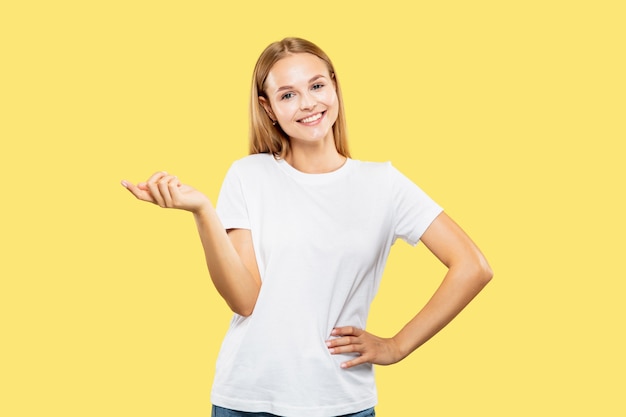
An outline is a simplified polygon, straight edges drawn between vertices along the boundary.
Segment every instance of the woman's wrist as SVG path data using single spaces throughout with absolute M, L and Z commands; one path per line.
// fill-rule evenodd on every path
M 409 333 L 408 335 L 406 327 L 392 338 L 392 339 L 396 347 L 396 352 L 398 356 L 398 362 L 406 358 L 423 343 L 416 340 Z
M 215 212 L 215 210 L 211 203 L 207 198 L 206 201 L 197 207 L 192 210 L 191 210 L 195 217 L 205 217 Z

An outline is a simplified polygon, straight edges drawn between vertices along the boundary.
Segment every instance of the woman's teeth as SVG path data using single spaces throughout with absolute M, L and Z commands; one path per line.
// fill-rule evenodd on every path
M 300 122 L 305 123 L 310 123 L 320 119 L 322 117 L 322 113 L 318 113 L 316 114 L 311 116 L 304 119 L 301 119 Z

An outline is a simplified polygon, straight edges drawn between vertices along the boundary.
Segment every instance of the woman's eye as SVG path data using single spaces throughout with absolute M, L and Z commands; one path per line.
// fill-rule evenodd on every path
M 282 96 L 281 95 L 281 100 L 284 100 L 292 98 L 295 95 L 292 93 L 287 93 Z
M 316 90 L 321 88 L 325 85 L 323 84 L 314 84 L 312 87 L 313 90 Z

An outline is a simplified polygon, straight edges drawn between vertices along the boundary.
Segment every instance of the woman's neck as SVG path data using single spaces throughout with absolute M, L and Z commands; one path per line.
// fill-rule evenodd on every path
M 328 147 L 319 149 L 304 148 L 299 146 L 291 147 L 284 159 L 294 168 L 301 172 L 315 174 L 326 173 L 334 171 L 343 166 L 347 158 L 338 153 L 333 143 L 333 148 Z

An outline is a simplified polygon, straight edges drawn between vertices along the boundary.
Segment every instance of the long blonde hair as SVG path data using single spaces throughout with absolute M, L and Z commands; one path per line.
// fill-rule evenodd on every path
M 336 149 L 343 156 L 350 157 L 347 140 L 347 132 L 344 107 L 339 81 L 330 58 L 317 46 L 311 42 L 300 38 L 289 37 L 269 45 L 261 54 L 254 68 L 250 102 L 250 130 L 249 134 L 250 146 L 250 154 L 265 153 L 270 153 L 282 159 L 289 150 L 289 138 L 282 130 L 279 125 L 273 123 L 261 104 L 259 98 L 263 97 L 269 100 L 264 90 L 264 85 L 273 64 L 291 54 L 302 53 L 310 53 L 321 59 L 326 63 L 330 75 L 334 80 L 338 102 L 338 117 L 333 126 L 333 132 Z

